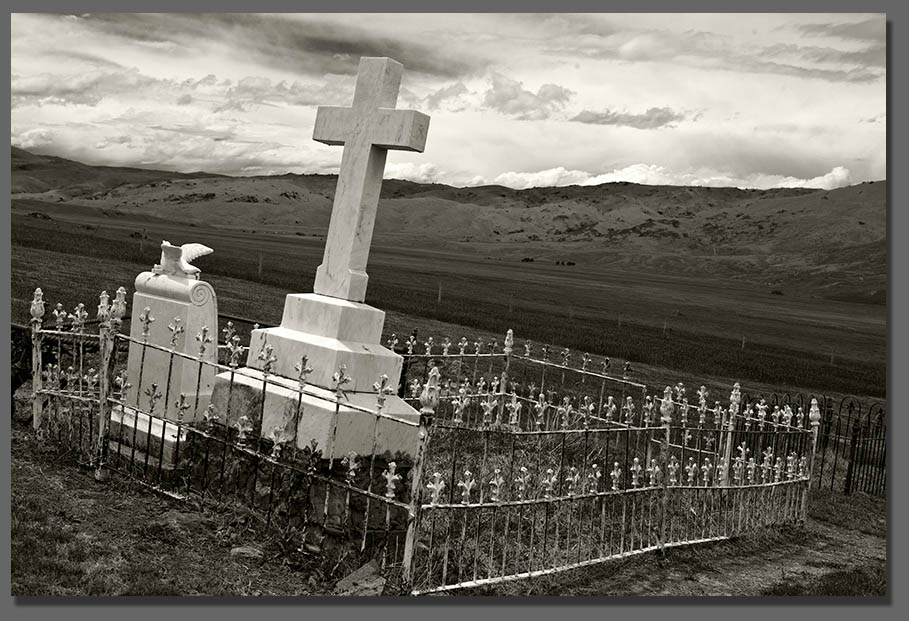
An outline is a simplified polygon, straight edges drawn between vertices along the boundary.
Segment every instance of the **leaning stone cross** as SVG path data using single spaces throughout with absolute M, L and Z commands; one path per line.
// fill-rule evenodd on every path
M 318 107 L 313 135 L 317 141 L 344 146 L 340 170 L 323 262 L 318 269 L 313 293 L 288 293 L 280 326 L 251 331 L 246 367 L 219 373 L 211 400 L 217 412 L 224 412 L 226 425 L 234 425 L 241 411 L 257 411 L 257 429 L 281 428 L 290 431 L 298 449 L 315 446 L 324 454 L 416 454 L 421 414 L 392 390 L 379 390 L 381 384 L 391 388 L 399 387 L 404 357 L 380 345 L 385 313 L 364 303 L 367 280 L 366 268 L 387 149 L 423 150 L 430 119 L 420 112 L 394 109 L 404 67 L 388 58 L 362 58 L 352 107 Z M 381 412 L 381 417 L 365 416 L 364 412 Z M 256 352 L 271 352 L 260 358 Z
M 361 58 L 352 107 L 318 107 L 312 139 L 327 144 L 344 146 L 338 180 L 322 264 L 318 267 L 314 287 L 315 293 L 356 302 L 364 301 L 368 278 L 365 270 L 368 258 L 387 153 L 389 149 L 422 152 L 425 146 L 430 117 L 416 111 L 395 109 L 403 68 L 401 64 L 388 58 Z

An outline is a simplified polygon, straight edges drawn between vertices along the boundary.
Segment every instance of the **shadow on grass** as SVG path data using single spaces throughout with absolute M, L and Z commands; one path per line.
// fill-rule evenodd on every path
M 782 582 L 762 591 L 761 595 L 770 596 L 813 596 L 817 597 L 832 596 L 860 596 L 885 597 L 887 593 L 886 567 L 884 563 L 876 563 L 872 565 L 867 565 L 828 573 L 820 577 L 803 582 Z

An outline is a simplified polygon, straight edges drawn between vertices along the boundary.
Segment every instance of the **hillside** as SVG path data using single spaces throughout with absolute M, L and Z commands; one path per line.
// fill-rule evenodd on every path
M 829 191 L 808 189 L 745 190 L 730 188 L 651 186 L 624 183 L 515 190 L 499 186 L 457 188 L 444 185 L 385 180 L 376 225 L 376 241 L 464 247 L 503 259 L 570 260 L 579 263 L 644 265 L 648 268 L 744 279 L 789 291 L 808 290 L 820 296 L 880 303 L 886 300 L 886 182 L 878 181 Z M 260 232 L 273 231 L 304 235 L 324 234 L 329 220 L 336 177 L 325 175 L 288 175 L 264 177 L 236 177 L 90 166 L 56 157 L 40 156 L 12 147 L 12 195 L 16 198 L 100 208 L 115 213 Z

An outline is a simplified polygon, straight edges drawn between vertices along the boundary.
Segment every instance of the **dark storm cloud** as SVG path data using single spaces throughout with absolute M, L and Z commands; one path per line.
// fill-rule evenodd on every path
M 640 114 L 621 113 L 607 109 L 602 112 L 597 112 L 585 110 L 569 120 L 575 122 L 603 125 L 626 126 L 638 129 L 653 129 L 670 126 L 679 121 L 685 120 L 686 116 L 682 113 L 678 113 L 667 107 L 652 107 Z
M 103 13 L 84 16 L 87 23 L 102 32 L 134 41 L 155 44 L 172 43 L 186 48 L 186 53 L 191 53 L 197 41 L 214 39 L 232 46 L 239 54 L 250 55 L 263 64 L 292 71 L 321 75 L 327 73 L 356 74 L 360 56 L 389 56 L 402 63 L 411 71 L 442 78 L 455 78 L 481 71 L 488 66 L 487 60 L 460 55 L 454 58 L 440 46 L 374 35 L 368 29 L 332 23 L 309 21 L 266 15 L 244 14 L 111 14 Z

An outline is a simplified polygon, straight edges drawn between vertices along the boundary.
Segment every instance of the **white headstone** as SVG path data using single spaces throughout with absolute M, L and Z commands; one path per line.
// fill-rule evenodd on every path
M 200 244 L 172 245 L 165 241 L 162 245 L 162 260 L 152 271 L 139 274 L 136 279 L 130 333 L 132 339 L 190 355 L 212 363 L 217 363 L 217 306 L 215 292 L 210 284 L 199 279 L 199 269 L 188 262 L 212 250 Z M 189 421 L 202 415 L 209 403 L 215 375 L 214 367 L 131 341 L 127 366 L 127 380 L 130 385 L 126 398 L 127 405 L 148 411 L 151 385 L 157 383 L 156 416 L 177 420 L 179 411 L 176 405 L 182 392 L 189 407 L 182 412 L 183 420 Z

